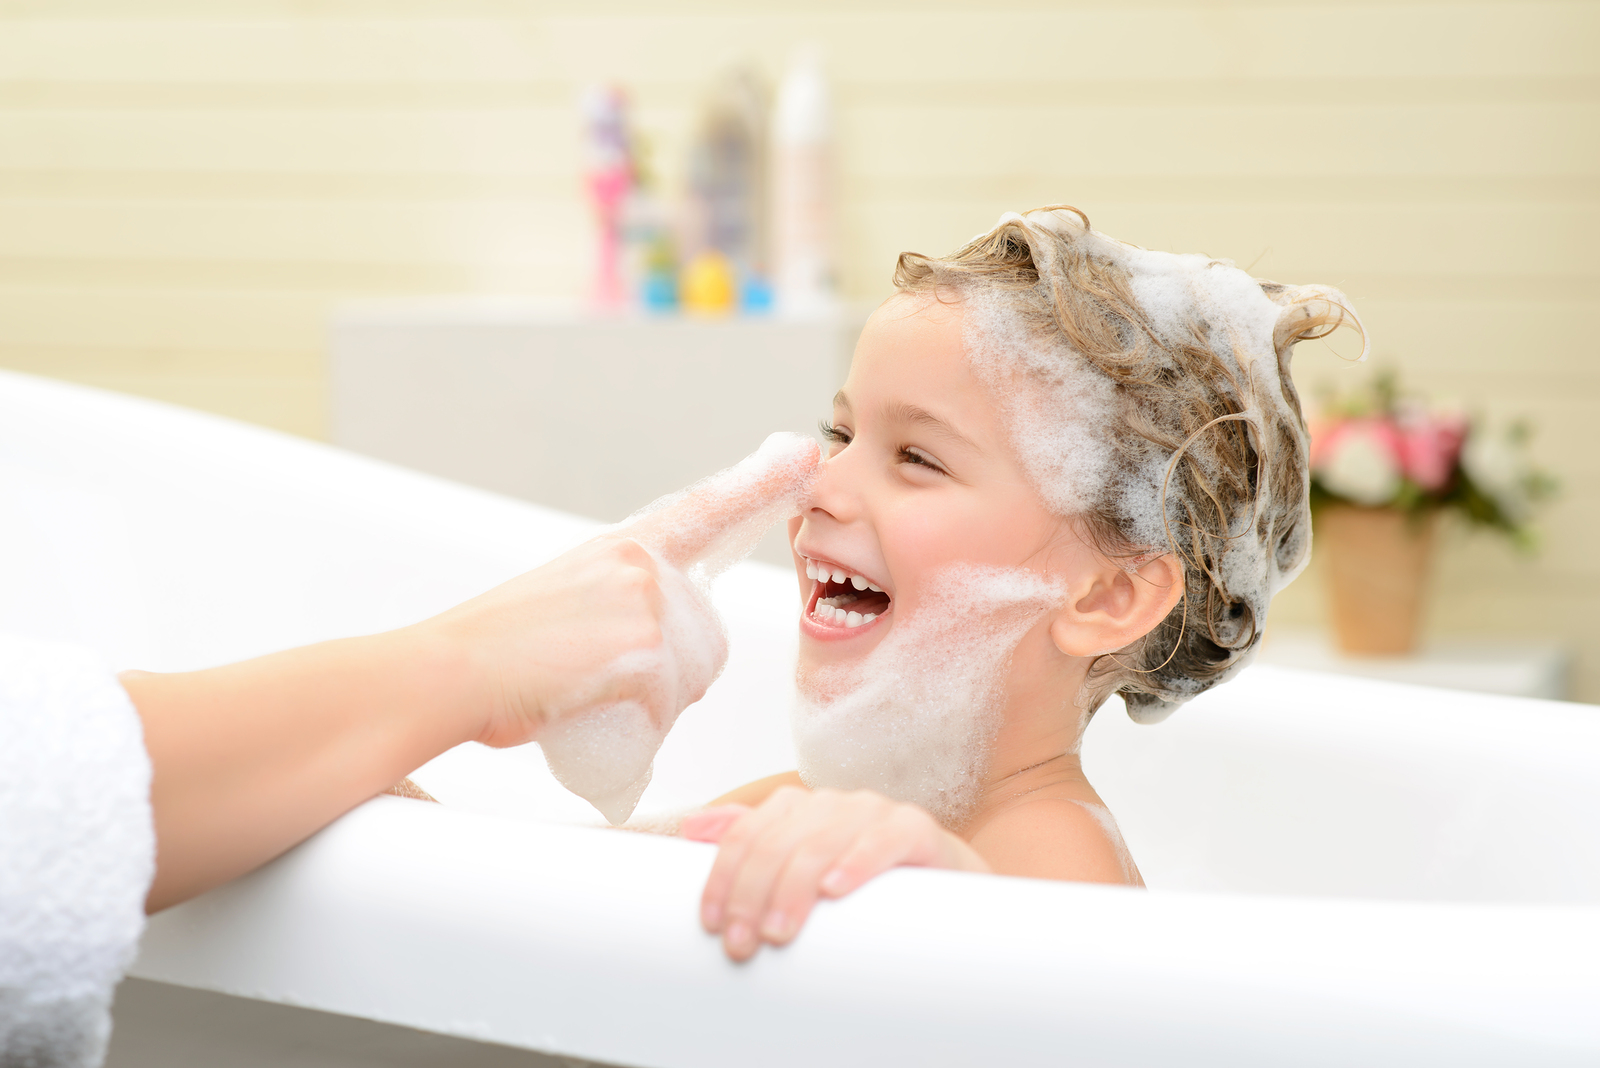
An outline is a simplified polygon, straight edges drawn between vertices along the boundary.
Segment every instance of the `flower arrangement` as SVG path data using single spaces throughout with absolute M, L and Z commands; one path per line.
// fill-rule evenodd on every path
M 1312 508 L 1338 503 L 1419 513 L 1432 509 L 1455 509 L 1471 523 L 1501 530 L 1520 548 L 1531 549 L 1536 542 L 1530 520 L 1535 505 L 1555 494 L 1555 480 L 1531 463 L 1527 447 L 1531 432 L 1526 422 L 1515 422 L 1495 433 L 1458 411 L 1432 409 L 1417 399 L 1401 395 L 1395 376 L 1386 372 L 1358 393 L 1327 401 L 1311 426 Z

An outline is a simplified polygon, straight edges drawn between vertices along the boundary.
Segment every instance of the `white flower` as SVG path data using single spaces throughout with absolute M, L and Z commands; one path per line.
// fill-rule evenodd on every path
M 1401 472 L 1392 446 L 1366 427 L 1351 426 L 1330 449 L 1329 454 L 1317 473 L 1322 484 L 1330 492 L 1362 505 L 1377 506 L 1390 503 L 1400 488 Z
M 1498 505 L 1503 515 L 1513 523 L 1522 522 L 1532 510 L 1527 488 L 1529 474 L 1523 452 L 1506 434 L 1474 433 L 1463 448 L 1461 462 L 1468 476 L 1477 487 Z

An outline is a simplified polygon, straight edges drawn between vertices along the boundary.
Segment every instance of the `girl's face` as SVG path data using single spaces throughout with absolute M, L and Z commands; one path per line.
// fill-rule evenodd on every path
M 899 618 L 915 613 L 929 591 L 923 586 L 941 566 L 957 562 L 1003 567 L 1068 568 L 1089 550 L 1060 518 L 1048 513 L 1016 459 L 1003 420 L 986 389 L 970 370 L 962 342 L 962 308 L 922 295 L 900 295 L 879 308 L 863 330 L 845 387 L 835 397 L 828 459 L 790 533 L 803 598 L 799 668 L 803 679 L 809 670 L 861 657 L 883 641 Z M 1033 642 L 1038 657 L 1054 651 L 1046 643 Z M 1031 655 L 1025 642 L 1018 661 Z

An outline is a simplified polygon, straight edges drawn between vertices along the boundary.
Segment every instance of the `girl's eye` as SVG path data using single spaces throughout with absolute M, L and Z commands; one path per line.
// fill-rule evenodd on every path
M 902 446 L 898 451 L 901 462 L 927 467 L 931 470 L 944 474 L 949 474 L 939 463 L 916 447 Z
M 848 445 L 852 439 L 850 431 L 836 426 L 825 420 L 820 421 L 819 426 L 822 436 L 828 443 L 842 447 Z

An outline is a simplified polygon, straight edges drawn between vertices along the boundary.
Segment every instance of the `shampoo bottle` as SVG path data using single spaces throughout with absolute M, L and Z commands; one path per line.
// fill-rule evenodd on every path
M 832 310 L 835 300 L 833 260 L 833 126 L 828 89 L 816 50 L 800 52 L 781 86 L 775 110 L 773 151 L 775 272 L 777 307 L 785 314 L 812 315 Z

